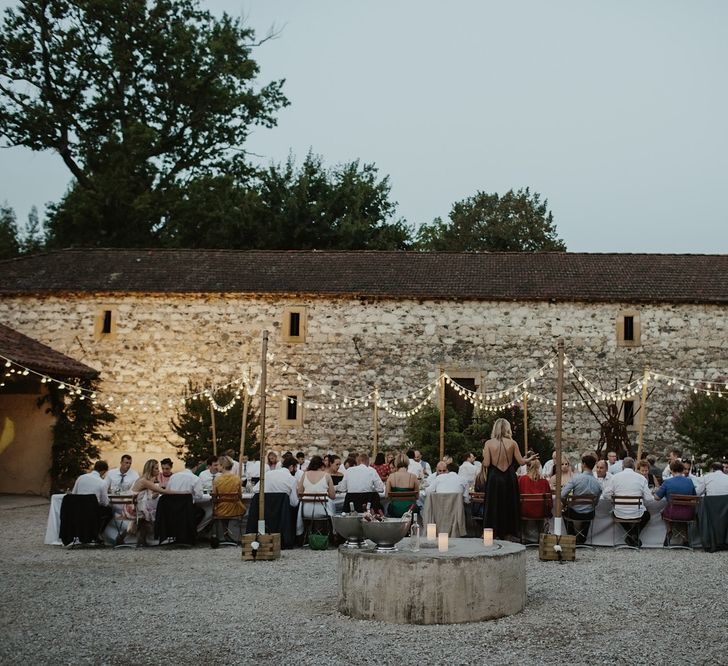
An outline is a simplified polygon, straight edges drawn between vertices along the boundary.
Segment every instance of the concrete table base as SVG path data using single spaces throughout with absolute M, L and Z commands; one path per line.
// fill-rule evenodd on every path
M 441 553 L 435 548 L 424 548 L 416 552 L 410 550 L 405 539 L 394 553 L 377 553 L 370 549 L 365 550 L 339 549 L 338 564 L 338 608 L 340 612 L 354 618 L 406 624 L 443 624 L 475 622 L 497 618 L 517 613 L 525 607 L 526 595 L 525 546 L 496 540 L 492 549 L 485 548 L 481 539 L 451 539 L 449 551 Z

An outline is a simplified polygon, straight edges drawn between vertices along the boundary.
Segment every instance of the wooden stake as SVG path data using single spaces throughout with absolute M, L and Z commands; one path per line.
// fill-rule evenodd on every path
M 440 389 L 439 402 L 440 420 L 439 447 L 439 460 L 444 459 L 445 445 L 445 378 L 444 369 L 441 365 L 440 370 L 440 379 L 439 377 Z
M 640 408 L 640 418 L 638 438 L 638 442 L 637 461 L 641 460 L 643 448 L 644 431 L 644 427 L 646 419 L 646 406 L 648 386 L 649 369 L 649 365 L 646 365 L 644 372 Z
M 562 522 L 561 491 L 562 420 L 563 404 L 564 370 L 564 340 L 559 338 L 558 344 L 557 369 L 556 423 L 555 440 L 556 458 L 555 462 L 556 470 L 556 475 L 554 523 L 554 531 L 556 535 L 561 535 Z
M 264 499 L 265 463 L 265 429 L 266 407 L 267 362 L 268 331 L 264 329 L 263 333 L 261 359 L 260 404 L 260 464 L 259 497 L 259 515 L 257 532 L 265 535 Z
M 373 411 L 373 457 L 376 457 L 378 450 L 378 441 L 379 419 L 379 390 L 376 386 L 374 390 Z
M 212 440 L 213 446 L 213 455 L 217 456 L 217 450 L 216 427 L 216 420 L 215 411 L 213 406 L 212 399 L 210 399 L 209 406 L 210 410 L 211 422 Z
M 526 457 L 528 453 L 528 396 L 527 392 L 524 392 L 523 397 L 523 427 L 524 431 L 523 436 L 523 445 L 524 457 Z
M 242 411 L 241 436 L 240 444 L 239 465 L 239 475 L 242 482 L 244 463 L 243 465 L 243 460 L 245 453 L 245 442 L 247 427 L 247 420 L 249 407 L 250 397 L 248 393 L 247 388 L 243 385 L 244 397 Z

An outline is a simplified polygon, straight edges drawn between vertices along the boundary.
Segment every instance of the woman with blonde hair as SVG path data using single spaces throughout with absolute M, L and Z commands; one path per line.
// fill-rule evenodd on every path
M 491 434 L 491 438 L 484 443 L 482 466 L 487 469 L 487 479 L 484 516 L 484 527 L 493 528 L 495 538 L 502 539 L 514 538 L 520 532 L 520 515 L 518 482 L 516 476 L 516 466 L 528 463 L 537 458 L 537 453 L 524 459 L 521 455 L 517 443 L 513 440 L 510 423 L 506 419 L 500 418 L 494 422 Z
M 132 485 L 132 492 L 136 497 L 137 547 L 146 546 L 146 532 L 155 523 L 157 505 L 160 494 L 178 494 L 177 492 L 162 487 L 158 484 L 159 464 L 156 459 L 150 459 L 145 462 L 141 476 Z
M 537 459 L 532 459 L 528 466 L 527 473 L 518 477 L 519 495 L 529 495 L 542 494 L 547 496 L 544 504 L 531 502 L 525 502 L 521 504 L 521 518 L 527 518 L 536 520 L 542 518 L 544 513 L 551 515 L 552 503 L 552 491 L 549 481 L 541 477 L 541 462 Z
M 569 458 L 566 454 L 562 454 L 561 467 L 561 488 L 572 479 L 573 473 L 571 463 Z M 555 492 L 556 482 L 556 470 L 555 467 L 550 480 L 549 479 L 551 491 Z
M 394 460 L 395 468 L 395 472 L 390 474 L 387 479 L 385 493 L 385 497 L 388 498 L 391 492 L 419 492 L 419 482 L 416 475 L 407 471 L 409 464 L 409 459 L 407 455 L 403 453 L 398 453 Z M 415 503 L 411 500 L 393 500 L 388 504 L 387 512 L 389 516 L 399 518 Z
M 229 532 L 229 518 L 238 518 L 244 515 L 246 509 L 242 502 L 240 475 L 232 473 L 233 465 L 233 460 L 226 456 L 222 456 L 217 460 L 221 472 L 214 477 L 212 490 L 213 502 L 213 517 L 222 521 L 223 541 L 236 541 Z M 219 501 L 221 494 L 230 498 L 236 496 L 237 501 Z M 219 534 L 215 534 L 213 538 L 217 538 Z

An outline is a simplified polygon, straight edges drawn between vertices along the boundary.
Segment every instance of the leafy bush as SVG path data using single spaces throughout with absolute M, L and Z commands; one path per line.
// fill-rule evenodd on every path
M 674 418 L 674 426 L 676 431 L 690 446 L 694 455 L 717 460 L 728 456 L 728 398 L 724 396 L 708 395 L 701 393 L 691 394 L 686 403 Z

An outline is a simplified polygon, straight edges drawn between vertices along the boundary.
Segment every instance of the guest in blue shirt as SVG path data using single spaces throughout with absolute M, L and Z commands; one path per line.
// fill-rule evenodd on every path
M 576 535 L 578 544 L 582 544 L 586 542 L 588 526 L 584 527 L 583 523 L 593 521 L 595 512 L 594 508 L 602 492 L 601 485 L 593 473 L 597 460 L 593 454 L 585 453 L 581 459 L 582 471 L 571 478 L 562 489 L 561 496 L 565 500 L 571 492 L 574 496 L 593 495 L 593 504 L 580 504 L 566 508 L 565 516 L 571 520 L 566 521 L 567 533 Z M 572 521 L 577 521 L 578 525 Z
M 669 521 L 691 521 L 694 516 L 694 511 L 693 507 L 685 506 L 672 506 L 670 503 L 673 495 L 696 495 L 695 486 L 690 478 L 684 476 L 684 466 L 681 461 L 675 460 L 670 465 L 671 476 L 663 481 L 662 485 L 653 493 L 658 500 L 666 497 L 668 501 L 668 505 L 662 512 L 663 519 Z

